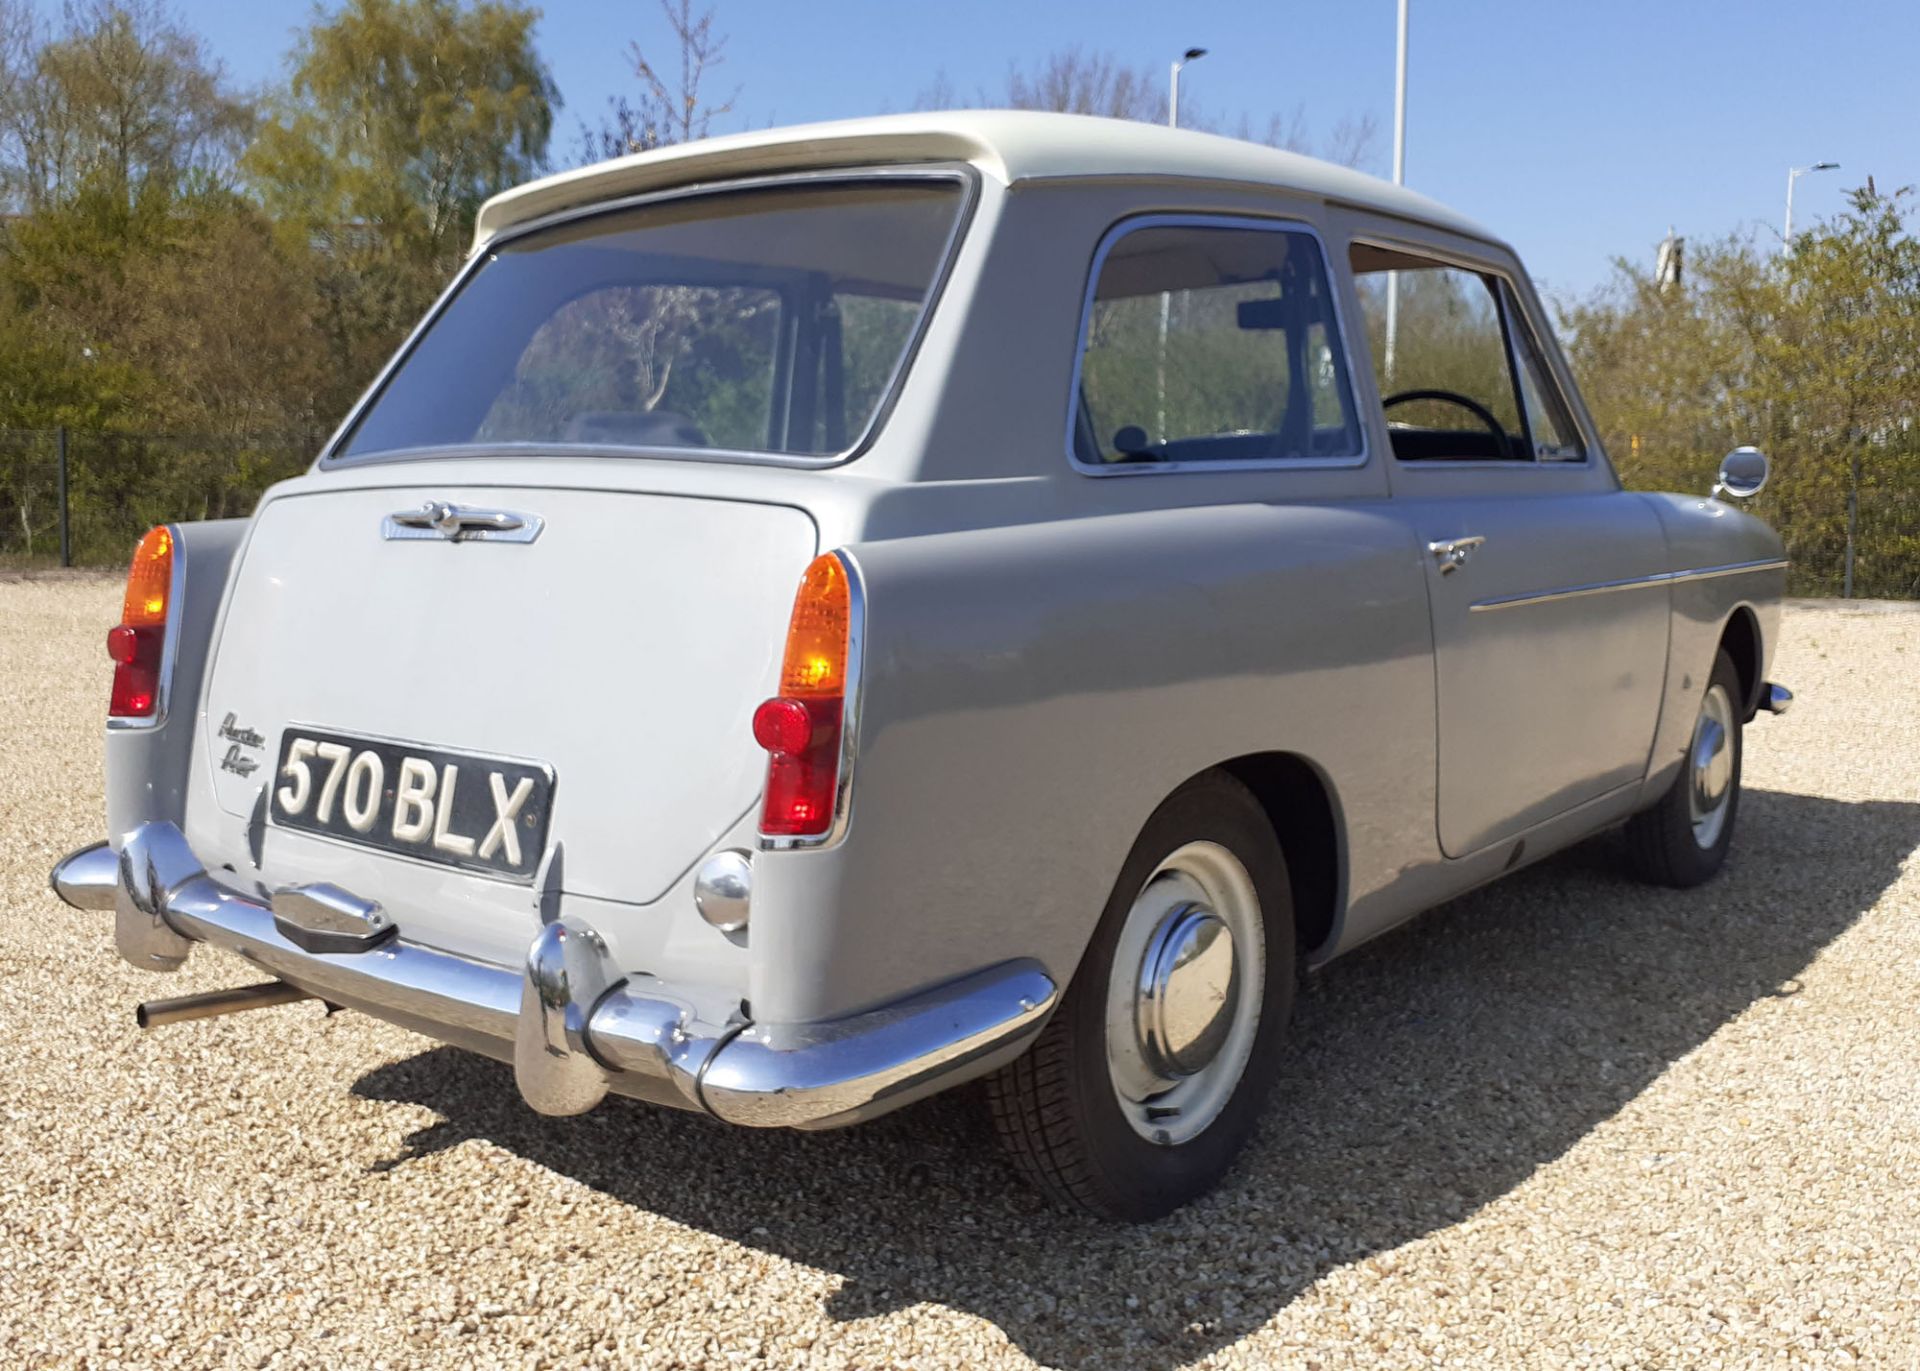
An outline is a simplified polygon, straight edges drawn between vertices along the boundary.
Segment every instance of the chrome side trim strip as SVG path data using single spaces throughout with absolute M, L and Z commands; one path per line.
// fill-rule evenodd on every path
M 1675 582 L 1718 578 L 1724 576 L 1769 570 L 1784 570 L 1790 565 L 1786 558 L 1764 559 L 1668 573 L 1666 579 Z
M 1785 559 L 1766 559 L 1747 562 L 1669 572 L 1654 573 L 1645 576 L 1589 583 L 1537 592 L 1529 592 L 1477 601 L 1468 606 L 1471 612 L 1497 610 L 1647 587 L 1710 579 L 1753 572 L 1784 569 L 1789 565 Z

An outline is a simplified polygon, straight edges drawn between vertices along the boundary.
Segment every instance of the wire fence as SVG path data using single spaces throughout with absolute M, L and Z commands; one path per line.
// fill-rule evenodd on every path
M 321 431 L 240 435 L 103 433 L 61 429 L 0 429 L 0 568 L 123 567 L 144 530 L 160 522 L 247 516 L 269 485 L 305 471 L 325 438 Z M 1847 481 L 1815 482 L 1789 469 L 1746 508 L 1773 523 L 1785 539 L 1791 563 L 1789 594 L 1838 597 L 1849 590 L 1848 565 L 1851 544 L 1851 593 L 1858 598 L 1920 599 L 1920 466 L 1908 462 L 1861 470 L 1857 496 Z
M 1920 479 L 1877 479 L 1864 475 L 1856 498 L 1839 489 L 1830 501 L 1810 507 L 1772 499 L 1768 490 L 1746 505 L 1751 512 L 1772 524 L 1785 541 L 1790 564 L 1787 593 L 1794 596 L 1900 600 L 1920 599 Z
M 234 435 L 104 433 L 62 429 L 0 429 L 0 567 L 27 568 L 60 566 L 107 567 L 124 566 L 141 534 L 156 523 L 247 516 L 267 486 L 300 473 L 310 464 L 325 436 L 317 432 Z

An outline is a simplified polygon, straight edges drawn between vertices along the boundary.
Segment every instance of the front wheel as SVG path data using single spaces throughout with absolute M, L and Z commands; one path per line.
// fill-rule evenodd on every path
M 1718 653 L 1691 735 L 1685 760 L 1671 788 L 1654 807 L 1632 818 L 1625 827 L 1627 849 L 1635 874 L 1652 883 L 1684 889 L 1704 883 L 1720 870 L 1730 848 L 1739 805 L 1743 738 L 1740 677 L 1731 659 L 1724 651 Z
M 1226 774 L 1210 773 L 1179 789 L 1149 820 L 1128 858 L 1063 1002 L 1033 1047 L 986 1083 L 996 1129 L 1022 1173 L 1057 1201 L 1102 1217 L 1139 1221 L 1161 1216 L 1217 1184 L 1252 1131 L 1274 1077 L 1294 989 L 1294 925 L 1286 863 L 1265 813 L 1245 786 Z

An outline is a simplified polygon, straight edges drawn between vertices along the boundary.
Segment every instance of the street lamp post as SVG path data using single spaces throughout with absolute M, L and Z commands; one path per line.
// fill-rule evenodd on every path
M 1850 457 L 1845 553 L 1842 598 L 1851 598 L 1853 590 L 1860 468 L 1857 448 Z M 1797 180 L 1807 173 L 1838 169 L 1840 165 L 1837 161 L 1825 160 L 1806 167 L 1789 168 L 1783 231 L 1783 253 L 1791 253 L 1793 242 L 1794 194 Z
M 1157 434 L 1164 443 L 1167 437 L 1166 402 L 1166 363 L 1170 322 L 1170 292 L 1164 290 L 1161 294 L 1158 340 L 1157 379 Z M 1179 77 L 1183 67 L 1206 56 L 1208 49 L 1190 46 L 1181 57 L 1171 63 L 1168 109 L 1169 128 L 1178 128 L 1179 108 Z
M 1180 73 L 1184 66 L 1206 56 L 1208 50 L 1204 48 L 1194 47 L 1186 50 L 1181 58 L 1172 62 L 1170 76 L 1170 88 L 1168 110 L 1168 123 L 1170 127 L 1178 128 L 1179 104 L 1179 81 Z
M 1810 172 L 1838 169 L 1840 165 L 1837 161 L 1821 161 L 1807 167 L 1790 168 L 1788 174 L 1783 242 L 1790 247 L 1792 241 L 1793 223 L 1793 211 L 1795 187 L 1798 178 Z
M 1396 85 L 1394 126 L 1393 181 L 1395 185 L 1404 185 L 1409 20 L 1409 0 L 1399 0 L 1397 32 Z M 1387 284 L 1386 330 L 1384 354 L 1384 370 L 1389 384 L 1394 377 L 1398 307 L 1398 273 L 1389 270 Z

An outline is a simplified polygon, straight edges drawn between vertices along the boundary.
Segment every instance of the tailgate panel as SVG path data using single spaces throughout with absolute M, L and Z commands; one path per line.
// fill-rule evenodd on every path
M 639 904 L 657 899 L 757 798 L 765 760 L 750 736 L 751 711 L 774 687 L 792 591 L 818 540 L 810 517 L 794 508 L 715 499 L 529 488 L 440 486 L 326 492 L 281 498 L 262 508 L 236 574 L 204 700 L 201 753 L 218 806 L 232 817 L 250 816 L 274 772 L 289 724 L 550 766 L 555 786 L 548 842 L 562 845 L 565 892 Z M 462 871 L 421 872 L 418 862 L 268 825 L 262 871 L 271 882 L 330 879 L 377 899 L 369 878 L 476 908 L 527 910 L 529 891 Z M 383 537 L 386 517 L 432 500 L 537 515 L 545 525 L 532 543 Z M 236 737 L 258 739 L 230 766 Z

